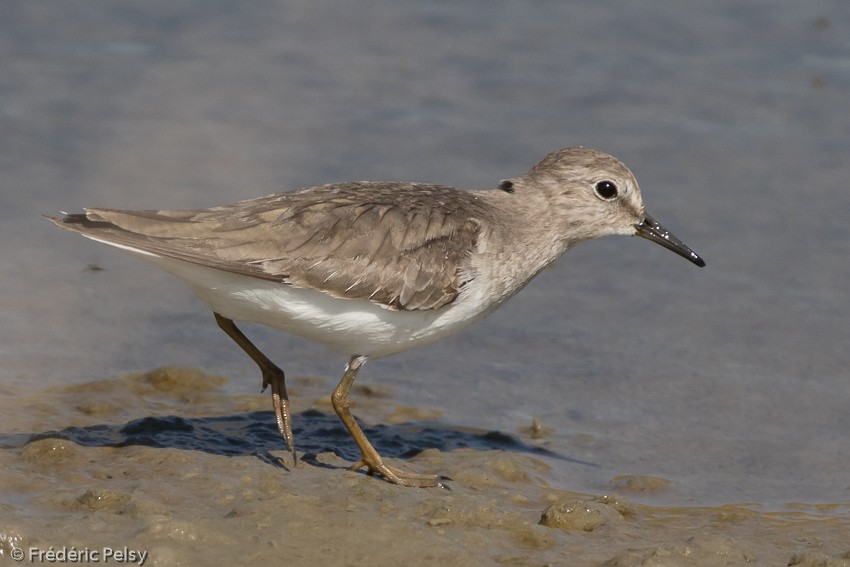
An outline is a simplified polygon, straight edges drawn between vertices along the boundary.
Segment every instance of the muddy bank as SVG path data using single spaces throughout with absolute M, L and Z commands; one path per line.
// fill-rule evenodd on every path
M 134 550 L 147 553 L 145 565 L 247 564 L 259 561 L 297 565 L 437 564 L 602 565 L 850 565 L 850 505 L 792 505 L 781 511 L 762 511 L 757 502 L 708 507 L 658 507 L 640 503 L 644 495 L 671 490 L 667 479 L 626 475 L 609 479 L 610 493 L 582 494 L 551 484 L 551 470 L 564 464 L 557 447 L 539 426 L 504 433 L 455 428 L 441 421 L 435 409 L 400 407 L 389 389 L 361 388 L 355 395 L 355 413 L 365 416 L 366 432 L 395 466 L 451 476 L 450 489 L 403 489 L 345 468 L 357 453 L 326 402 L 330 383 L 318 378 L 293 378 L 292 397 L 314 402 L 296 415 L 295 430 L 301 462 L 294 468 L 275 431 L 267 395 L 239 396 L 222 392 L 225 379 L 190 369 L 164 369 L 109 380 L 49 388 L 33 395 L 4 391 L 2 414 L 10 417 L 2 433 L 0 554 L 8 556 L 16 550 Z

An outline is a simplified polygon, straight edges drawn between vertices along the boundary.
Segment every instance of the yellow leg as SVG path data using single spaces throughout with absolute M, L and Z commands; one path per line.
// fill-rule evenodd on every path
M 447 487 L 440 482 L 441 478 L 435 475 L 424 475 L 406 472 L 384 464 L 380 455 L 371 444 L 357 423 L 350 411 L 350 390 L 360 368 L 367 360 L 367 356 L 353 356 L 349 361 L 339 385 L 334 390 L 331 398 L 333 406 L 337 414 L 351 434 L 361 451 L 362 459 L 352 467 L 353 471 L 367 466 L 369 474 L 380 473 L 389 483 L 412 487 Z
M 253 361 L 257 364 L 261 371 L 263 380 L 262 384 L 263 392 L 270 385 L 277 427 L 293 457 L 293 463 L 297 466 L 297 455 L 294 448 L 294 440 L 292 429 L 288 395 L 286 390 L 284 372 L 259 350 L 238 328 L 233 321 L 217 313 L 213 313 L 220 328 L 243 349 Z

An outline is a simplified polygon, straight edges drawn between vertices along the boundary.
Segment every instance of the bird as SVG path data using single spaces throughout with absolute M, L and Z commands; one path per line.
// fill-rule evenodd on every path
M 212 311 L 218 326 L 258 365 L 264 390 L 270 386 L 277 429 L 297 463 L 285 373 L 236 326 L 236 321 L 256 323 L 306 338 L 349 358 L 340 381 L 331 394 L 332 407 L 358 445 L 362 458 L 350 467 L 398 485 L 414 487 L 444 486 L 445 477 L 406 471 L 387 464 L 369 441 L 350 411 L 350 390 L 365 361 L 403 352 L 451 335 L 489 315 L 562 254 L 585 240 L 614 235 L 639 236 L 659 244 L 703 268 L 705 261 L 647 213 L 634 175 L 622 162 L 605 152 L 578 146 L 553 151 L 522 175 L 497 182 L 492 188 L 468 190 L 427 183 L 364 181 L 325 184 L 210 208 L 189 210 L 128 210 L 89 207 L 80 213 L 46 217 L 58 226 L 147 260 L 183 280 Z

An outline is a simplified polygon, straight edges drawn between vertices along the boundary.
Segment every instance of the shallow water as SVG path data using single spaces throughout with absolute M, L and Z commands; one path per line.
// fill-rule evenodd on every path
M 69 1 L 10 4 L 0 22 L 0 252 L 2 472 L 0 550 L 13 538 L 50 545 L 117 545 L 132 538 L 161 565 L 224 554 L 218 546 L 202 549 L 201 540 L 248 542 L 259 558 L 287 550 L 306 561 L 309 542 L 334 555 L 364 536 L 321 507 L 372 520 L 383 509 L 384 559 L 436 548 L 435 537 L 491 559 L 558 563 L 581 546 L 587 563 L 661 564 L 660 556 L 702 549 L 708 557 L 752 557 L 771 565 L 800 553 L 848 553 L 850 352 L 850 339 L 849 123 L 844 119 L 850 87 L 850 14 L 841 2 L 715 3 L 698 7 L 669 2 L 614 9 L 595 3 L 379 3 L 333 10 L 304 3 L 211 4 L 207 2 L 90 3 Z M 619 238 L 587 243 L 570 252 L 489 319 L 451 339 L 410 353 L 370 362 L 359 376 L 355 412 L 389 456 L 455 478 L 450 495 L 400 491 L 338 467 L 357 456 L 325 401 L 346 362 L 298 339 L 250 325 L 246 332 L 301 385 L 292 391 L 299 450 L 315 458 L 292 470 L 277 440 L 256 369 L 216 327 L 209 312 L 178 281 L 114 250 L 53 229 L 38 215 L 91 206 L 174 208 L 213 205 L 333 180 L 392 179 L 481 187 L 521 173 L 552 149 L 580 143 L 618 155 L 637 173 L 649 212 L 708 261 L 702 270 L 643 240 Z M 536 525 L 550 498 L 592 499 L 608 494 L 629 500 L 622 529 L 575 533 Z M 192 367 L 231 379 L 211 380 L 209 393 L 186 375 L 162 391 L 123 375 L 165 366 Z M 477 528 L 496 524 L 522 526 L 495 546 Z M 304 539 L 289 547 L 273 538 L 284 526 Z M 490 480 L 498 468 L 522 471 L 522 480 Z M 445 497 L 466 520 L 434 513 Z M 295 506 L 308 520 L 291 526 L 284 505 Z M 536 417 L 547 434 L 533 440 L 528 430 Z M 309 531 L 326 520 L 330 543 Z M 112 502 L 106 514 L 89 506 L 92 500 Z M 657 556 L 620 556 L 631 547 Z M 379 541 L 366 539 L 357 550 L 377 549 Z M 249 516 L 236 530 L 228 518 Z M 492 519 L 482 508 L 514 519 Z

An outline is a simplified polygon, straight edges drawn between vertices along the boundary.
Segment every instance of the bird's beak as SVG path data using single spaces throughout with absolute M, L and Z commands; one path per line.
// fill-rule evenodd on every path
M 700 257 L 679 239 L 668 231 L 650 216 L 646 214 L 644 220 L 635 225 L 637 235 L 659 244 L 689 260 L 701 268 L 705 266 L 704 260 Z

